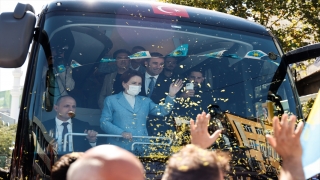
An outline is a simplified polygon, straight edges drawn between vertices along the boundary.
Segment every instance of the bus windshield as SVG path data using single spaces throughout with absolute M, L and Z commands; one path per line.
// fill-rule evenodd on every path
M 210 148 L 227 150 L 233 153 L 232 167 L 237 172 L 246 172 L 251 175 L 264 174 L 271 178 L 277 175 L 280 159 L 268 144 L 265 138 L 265 133 L 271 133 L 272 126 L 271 117 L 287 112 L 297 115 L 297 105 L 289 76 L 277 77 L 277 71 L 287 72 L 287 68 L 281 65 L 281 53 L 271 36 L 257 34 L 202 24 L 143 17 L 101 14 L 86 14 L 74 12 L 51 12 L 45 15 L 45 21 L 40 25 L 43 29 L 40 36 L 41 42 L 37 48 L 36 61 L 36 69 L 31 103 L 28 116 L 37 126 L 34 130 L 38 145 L 36 161 L 41 167 L 43 172 L 49 172 L 50 168 L 41 157 L 53 153 L 58 157 L 70 151 L 84 151 L 93 146 L 101 144 L 114 144 L 134 153 L 145 164 L 147 174 L 158 175 L 169 156 L 190 142 L 189 121 L 204 111 L 211 114 L 209 128 L 210 134 L 219 128 L 224 130 L 219 140 Z M 179 80 L 183 81 L 183 87 L 171 97 L 169 92 L 170 86 Z M 97 140 L 89 141 L 86 133 L 91 130 L 98 132 Z M 131 76 L 133 71 L 138 72 Z M 66 127 L 63 122 L 67 122 Z

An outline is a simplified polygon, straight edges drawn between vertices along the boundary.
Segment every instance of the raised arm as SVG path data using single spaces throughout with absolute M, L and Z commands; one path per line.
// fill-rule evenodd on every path
M 218 138 L 221 133 L 221 130 L 219 130 L 215 131 L 211 136 L 208 131 L 208 126 L 210 118 L 210 114 L 206 114 L 205 112 L 202 112 L 202 114 L 198 114 L 196 118 L 196 122 L 195 123 L 193 119 L 190 120 L 191 141 L 191 143 L 197 145 L 202 148 L 205 149 L 211 146 Z
M 165 104 L 163 105 L 159 104 L 159 105 L 156 104 L 151 101 L 150 102 L 149 114 L 160 116 L 164 116 L 170 113 L 174 105 L 174 99 L 177 92 L 182 88 L 183 84 L 182 80 L 178 79 L 177 81 L 170 84 L 169 91 L 168 95 L 165 100 Z
M 165 100 L 165 103 L 163 104 L 155 104 L 150 98 L 149 107 L 149 114 L 155 115 L 158 116 L 165 116 L 169 114 L 172 110 L 174 105 L 174 99 L 171 97 L 167 96 Z
M 302 148 L 300 138 L 303 128 L 303 122 L 300 122 L 295 131 L 296 116 L 292 115 L 289 118 L 287 114 L 283 114 L 280 123 L 278 117 L 273 117 L 273 129 L 274 135 L 266 135 L 267 139 L 269 143 L 282 158 L 283 162 L 280 172 L 280 180 L 300 180 L 305 179 L 302 163 Z

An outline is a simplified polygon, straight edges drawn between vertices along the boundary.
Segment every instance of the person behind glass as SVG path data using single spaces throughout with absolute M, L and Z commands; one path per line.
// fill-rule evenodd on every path
M 177 79 L 179 78 L 178 74 L 174 73 L 175 68 L 176 68 L 178 64 L 177 60 L 178 61 L 175 57 L 167 56 L 166 56 L 164 60 L 164 68 L 162 73 L 163 73 L 165 77 L 173 79 Z
M 134 59 L 130 60 L 130 69 L 138 71 L 142 73 L 145 73 L 146 69 L 143 65 L 144 63 L 144 59 Z M 140 46 L 136 46 L 134 47 L 133 47 L 131 52 L 133 53 L 131 54 L 134 54 L 141 51 L 145 51 L 145 48 L 144 48 Z
M 184 115 L 187 116 L 187 119 L 191 118 L 195 118 L 197 114 L 201 113 L 203 111 L 207 111 L 207 107 L 208 105 L 213 103 L 213 95 L 211 90 L 204 83 L 204 79 L 205 79 L 202 72 L 198 69 L 194 69 L 190 71 L 188 76 L 186 85 L 180 93 L 180 103 L 178 104 L 180 111 L 179 110 L 180 115 Z
M 48 63 L 49 69 L 52 68 L 54 74 L 56 78 L 55 77 L 54 88 L 54 103 L 61 96 L 63 96 L 68 95 L 68 91 L 74 90 L 75 82 L 72 76 L 72 69 L 67 62 L 65 58 L 65 51 L 68 51 L 68 45 L 63 45 L 65 46 L 57 46 L 51 49 L 51 54 L 53 55 L 48 58 Z
M 98 102 L 100 109 L 102 109 L 104 100 L 107 96 L 114 94 L 117 94 L 122 91 L 121 79 L 121 75 L 129 69 L 130 63 L 129 57 L 130 52 L 124 49 L 119 49 L 113 53 L 113 58 L 116 59 L 117 71 L 112 73 L 105 76 L 104 80 L 100 93 Z
M 73 151 L 74 152 L 86 151 L 92 147 L 96 146 L 97 132 L 91 129 L 89 123 L 74 118 L 76 110 L 76 102 L 71 96 L 67 95 L 59 97 L 55 105 L 54 104 L 54 109 L 56 112 L 56 117 L 47 121 L 43 122 L 43 124 L 47 131 L 52 137 L 56 139 L 55 145 L 57 148 L 58 155 L 62 155 Z M 64 144 L 63 140 L 66 133 L 86 133 L 87 135 L 86 137 L 80 136 L 69 136 L 67 143 L 66 149 L 64 149 Z
M 147 118 L 149 114 L 160 116 L 164 116 L 170 113 L 172 109 L 174 102 L 173 100 L 177 92 L 181 89 L 182 85 L 182 81 L 180 80 L 170 85 L 169 92 L 165 99 L 165 104 L 161 105 L 155 104 L 150 98 L 138 95 L 141 90 L 142 79 L 142 75 L 139 71 L 129 70 L 124 73 L 121 77 L 123 89 L 123 92 L 113 95 L 106 97 L 104 103 L 104 107 L 102 111 L 102 115 L 100 121 L 100 128 L 108 134 L 121 135 L 123 138 L 108 138 L 108 143 L 121 147 L 127 150 L 131 151 L 131 146 L 134 141 L 143 141 L 140 139 L 131 138 L 134 136 L 148 136 L 147 127 L 146 129 Z
M 187 78 L 188 79 L 188 83 L 184 89 L 183 93 L 181 93 L 181 97 L 186 98 L 184 99 L 191 97 L 195 97 L 195 94 L 198 94 L 200 90 L 205 88 L 203 84 L 204 80 L 204 77 L 201 71 L 199 70 L 191 70 Z
M 142 91 L 138 95 L 149 97 L 154 103 L 158 104 L 163 102 L 167 95 L 170 85 L 172 82 L 167 79 L 162 72 L 164 65 L 164 56 L 157 52 L 150 52 L 151 58 L 146 59 L 145 64 L 146 68 L 146 72 L 143 77 L 142 82 Z M 148 119 L 147 127 L 149 135 L 152 136 L 162 135 L 168 130 L 174 130 L 174 126 L 170 124 L 170 120 L 169 117 L 161 117 L 150 115 Z
M 108 73 L 106 74 L 112 73 L 117 71 L 117 63 L 115 62 L 110 62 L 106 63 L 100 63 L 100 65 L 97 71 L 97 72 L 102 73 Z M 131 59 L 130 62 L 130 69 L 138 71 L 142 73 L 146 72 L 145 71 L 144 63 L 144 59 Z M 132 48 L 131 55 L 138 52 L 143 51 L 146 49 L 141 46 L 136 46 Z M 107 53 L 104 58 L 109 58 Z

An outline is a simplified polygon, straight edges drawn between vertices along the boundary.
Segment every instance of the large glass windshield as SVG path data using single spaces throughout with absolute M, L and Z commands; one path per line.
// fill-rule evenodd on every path
M 280 79 L 275 75 L 277 71 L 288 71 L 280 66 L 279 52 L 274 43 L 272 37 L 211 26 L 185 22 L 175 22 L 158 19 L 95 14 L 56 14 L 48 13 L 40 39 L 41 44 L 38 48 L 36 74 L 32 97 L 32 107 L 29 116 L 39 128 L 34 131 L 44 132 L 44 138 L 38 139 L 39 146 L 43 149 L 38 151 L 38 163 L 44 162 L 40 154 L 54 153 L 58 157 L 71 151 L 85 151 L 91 147 L 101 144 L 114 144 L 135 153 L 146 166 L 147 177 L 161 176 L 165 162 L 172 153 L 176 152 L 184 145 L 190 143 L 189 120 L 203 111 L 212 114 L 209 129 L 211 133 L 218 129 L 224 129 L 223 134 L 211 148 L 229 150 L 233 155 L 233 169 L 244 177 L 262 175 L 272 178 L 277 175 L 279 164 L 279 157 L 266 142 L 265 133 L 271 133 L 272 126 L 271 117 L 286 112 L 296 114 L 296 104 L 288 76 Z M 176 86 L 180 79 L 183 83 L 182 88 L 177 90 Z M 49 165 L 44 165 L 43 171 L 49 171 Z M 232 172 L 230 176 L 240 175 Z

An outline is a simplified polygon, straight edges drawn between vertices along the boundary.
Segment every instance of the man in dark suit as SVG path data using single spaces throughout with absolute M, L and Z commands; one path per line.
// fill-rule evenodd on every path
M 56 141 L 57 146 L 59 155 L 70 152 L 75 151 L 75 152 L 86 151 L 92 147 L 96 146 L 97 132 L 91 129 L 89 123 L 73 118 L 75 116 L 76 106 L 76 102 L 72 97 L 67 95 L 68 96 L 62 96 L 58 98 L 54 108 L 57 114 L 56 117 L 50 120 L 43 122 L 43 124 L 46 129 L 52 136 Z M 63 144 L 63 138 L 66 133 L 73 133 L 86 133 L 87 135 L 86 137 L 82 136 L 69 136 L 67 143 L 66 149 L 64 149 Z
M 145 61 L 146 71 L 143 77 L 141 91 L 139 95 L 146 96 L 150 98 L 154 103 L 158 104 L 164 101 L 168 93 L 171 82 L 167 80 L 165 76 L 161 73 L 163 69 L 164 63 L 164 59 L 163 55 L 159 53 L 154 52 L 150 53 L 151 57 Z M 171 126 L 169 120 L 170 122 L 169 116 L 164 117 L 166 118 L 155 116 L 149 115 L 148 123 L 147 124 L 147 128 L 149 136 L 155 136 L 159 133 L 163 135 L 167 130 L 172 129 L 173 131 L 174 125 Z
M 185 117 L 185 119 L 191 119 L 189 118 L 195 119 L 197 115 L 204 111 L 208 111 L 208 105 L 212 104 L 216 104 L 215 99 L 213 92 L 208 85 L 204 83 L 204 78 L 205 80 L 203 73 L 200 69 L 191 69 L 188 74 L 186 87 L 183 88 L 180 95 L 180 102 L 178 103 L 177 104 L 179 108 L 179 115 Z

